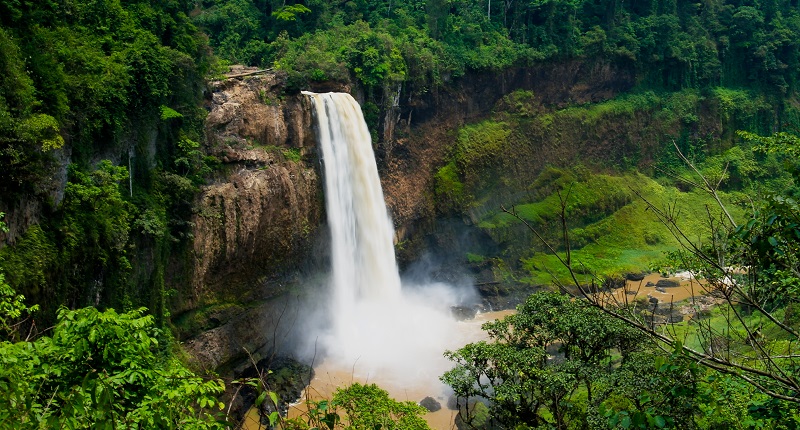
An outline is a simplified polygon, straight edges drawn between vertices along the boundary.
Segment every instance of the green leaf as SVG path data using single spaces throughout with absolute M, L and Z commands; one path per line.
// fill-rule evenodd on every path
M 263 391 L 257 398 L 255 402 L 255 406 L 258 407 L 263 403 L 268 393 L 267 391 Z
M 171 108 L 167 106 L 163 105 L 161 106 L 160 107 L 161 115 L 161 119 L 163 120 L 167 120 L 177 118 L 182 118 L 183 116 L 182 114 Z

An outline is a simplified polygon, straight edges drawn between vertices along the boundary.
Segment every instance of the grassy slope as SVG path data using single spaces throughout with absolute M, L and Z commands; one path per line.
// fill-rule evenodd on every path
M 626 173 L 621 175 L 589 174 L 581 180 L 570 182 L 574 177 L 568 174 L 561 190 L 567 201 L 567 221 L 575 265 L 587 280 L 590 274 L 613 275 L 646 270 L 659 260 L 665 251 L 677 249 L 677 241 L 647 206 L 646 200 L 658 208 L 677 211 L 680 227 L 699 239 L 707 234 L 705 224 L 709 214 L 718 216 L 719 211 L 710 196 L 697 190 L 683 192 L 670 185 L 663 185 L 651 178 L 639 173 Z M 541 199 L 515 206 L 517 213 L 551 240 L 552 244 L 563 252 L 562 241 L 553 234 L 559 227 L 560 199 L 555 191 Z M 521 259 L 524 276 L 520 281 L 533 284 L 551 283 L 553 274 L 563 280 L 569 275 L 555 256 L 545 251 L 537 240 L 530 238 L 533 252 L 523 253 Z M 495 238 L 515 233 L 520 222 L 506 213 L 495 213 L 482 220 L 479 226 Z M 607 208 L 609 199 L 619 204 L 616 210 Z M 572 219 L 571 214 L 579 214 Z
M 475 225 L 487 233 L 502 250 L 501 255 L 482 255 L 482 249 L 463 250 L 472 264 L 488 261 L 507 269 L 495 270 L 496 277 L 535 285 L 550 284 L 554 276 L 564 280 L 568 272 L 519 221 L 501 211 L 500 206 L 512 207 L 562 253 L 564 249 L 560 223 L 560 195 L 566 199 L 570 241 L 576 268 L 588 279 L 590 274 L 615 275 L 646 270 L 657 265 L 665 252 L 676 249 L 678 242 L 647 207 L 646 200 L 656 207 L 674 214 L 691 239 L 706 238 L 709 216 L 719 218 L 721 212 L 709 195 L 661 174 L 653 166 L 691 176 L 675 155 L 672 140 L 699 162 L 700 168 L 710 174 L 732 159 L 730 176 L 743 166 L 758 166 L 764 160 L 756 160 L 749 149 L 742 150 L 730 129 L 757 128 L 757 118 L 769 107 L 759 95 L 743 91 L 717 88 L 702 94 L 696 91 L 661 94 L 648 93 L 627 95 L 603 103 L 552 110 L 537 104 L 533 93 L 513 94 L 501 103 L 492 118 L 464 127 L 459 133 L 448 165 L 441 169 L 437 178 L 437 198 L 448 211 L 454 202 L 461 202 L 461 212 L 469 215 Z M 752 186 L 739 180 L 721 195 L 736 218 L 745 215 L 735 202 L 741 200 L 740 192 Z M 736 96 L 737 104 L 725 103 L 731 94 Z

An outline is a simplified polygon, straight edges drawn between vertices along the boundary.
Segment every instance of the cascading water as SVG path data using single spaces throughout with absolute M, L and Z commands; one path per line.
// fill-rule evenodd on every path
M 358 104 L 347 93 L 309 94 L 313 101 L 319 126 L 319 143 L 322 149 L 325 171 L 326 204 L 332 239 L 332 270 L 336 305 L 345 312 L 357 297 L 382 297 L 394 299 L 400 294 L 400 283 L 393 246 L 393 228 L 387 213 L 371 143 L 371 138 Z
M 327 214 L 331 235 L 331 298 L 328 304 L 331 315 L 330 324 L 324 324 L 321 333 L 308 333 L 326 352 L 326 359 L 333 360 L 353 372 L 354 376 L 379 374 L 383 381 L 390 379 L 406 384 L 421 377 L 435 380 L 448 365 L 441 355 L 445 349 L 458 347 L 464 343 L 455 334 L 455 322 L 450 314 L 450 307 L 458 302 L 452 288 L 439 284 L 426 285 L 420 294 L 415 294 L 416 290 L 402 288 L 394 253 L 392 224 L 386 209 L 369 133 L 358 104 L 348 93 L 319 94 L 304 92 L 312 100 L 317 124 L 317 136 L 323 157 Z

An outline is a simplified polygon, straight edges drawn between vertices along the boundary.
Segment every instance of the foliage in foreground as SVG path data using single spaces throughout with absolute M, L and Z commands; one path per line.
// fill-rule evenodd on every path
M 100 311 L 94 308 L 71 310 L 63 308 L 58 313 L 58 322 L 49 336 L 32 341 L 11 342 L 5 339 L 0 345 L 0 428 L 149 428 L 158 429 L 177 428 L 198 429 L 223 427 L 216 420 L 215 412 L 224 406 L 215 398 L 225 389 L 220 380 L 206 380 L 195 375 L 174 357 L 159 348 L 159 331 L 154 328 L 154 320 L 143 308 L 121 314 L 113 310 Z
M 517 313 L 500 320 L 484 324 L 483 329 L 489 333 L 489 341 L 474 343 L 446 354 L 457 364 L 441 378 L 453 388 L 460 404 L 460 419 L 473 428 L 695 428 L 701 429 L 794 428 L 798 423 L 796 405 L 770 398 L 739 379 L 713 371 L 692 360 L 677 344 L 671 352 L 659 349 L 635 330 L 597 308 L 563 294 L 542 292 L 533 295 L 517 308 Z M 489 403 L 488 415 L 482 413 L 481 400 Z
M 330 401 L 324 400 L 318 402 L 307 400 L 308 412 L 306 416 L 284 421 L 283 429 L 292 430 L 319 429 L 326 428 L 332 430 L 378 429 L 393 430 L 428 430 L 429 426 L 421 416 L 427 412 L 424 408 L 409 401 L 400 402 L 389 397 L 388 393 L 374 384 L 365 384 L 355 383 L 347 387 L 337 389 Z

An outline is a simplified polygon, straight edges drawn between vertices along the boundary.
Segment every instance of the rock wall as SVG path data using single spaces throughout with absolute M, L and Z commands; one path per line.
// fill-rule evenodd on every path
M 202 312 L 203 308 L 221 303 L 235 303 L 240 312 L 226 313 L 226 319 L 212 321 L 216 326 L 187 341 L 185 345 L 201 366 L 210 369 L 230 364 L 248 351 L 254 352 L 275 341 L 279 316 L 287 310 L 286 281 L 308 258 L 322 222 L 323 204 L 311 115 L 308 103 L 302 95 L 287 96 L 282 93 L 283 77 L 272 72 L 212 82 L 207 103 L 209 114 L 206 121 L 206 153 L 217 158 L 223 165 L 211 182 L 202 188 L 195 201 L 195 213 L 192 218 L 194 239 L 189 258 L 191 274 L 173 307 L 176 314 Z
M 467 75 L 423 97 L 403 97 L 397 127 L 396 140 L 386 145 L 381 174 L 384 191 L 397 230 L 396 241 L 408 241 L 419 236 L 420 229 L 427 229 L 435 216 L 431 193 L 433 176 L 441 164 L 456 136 L 452 132 L 462 125 L 488 115 L 502 97 L 516 90 L 530 90 L 545 106 L 560 107 L 568 104 L 598 102 L 610 99 L 635 86 L 634 70 L 618 64 L 575 60 L 562 63 L 512 69 L 496 73 L 486 72 Z M 416 252 L 416 246 L 406 246 L 412 255 Z

